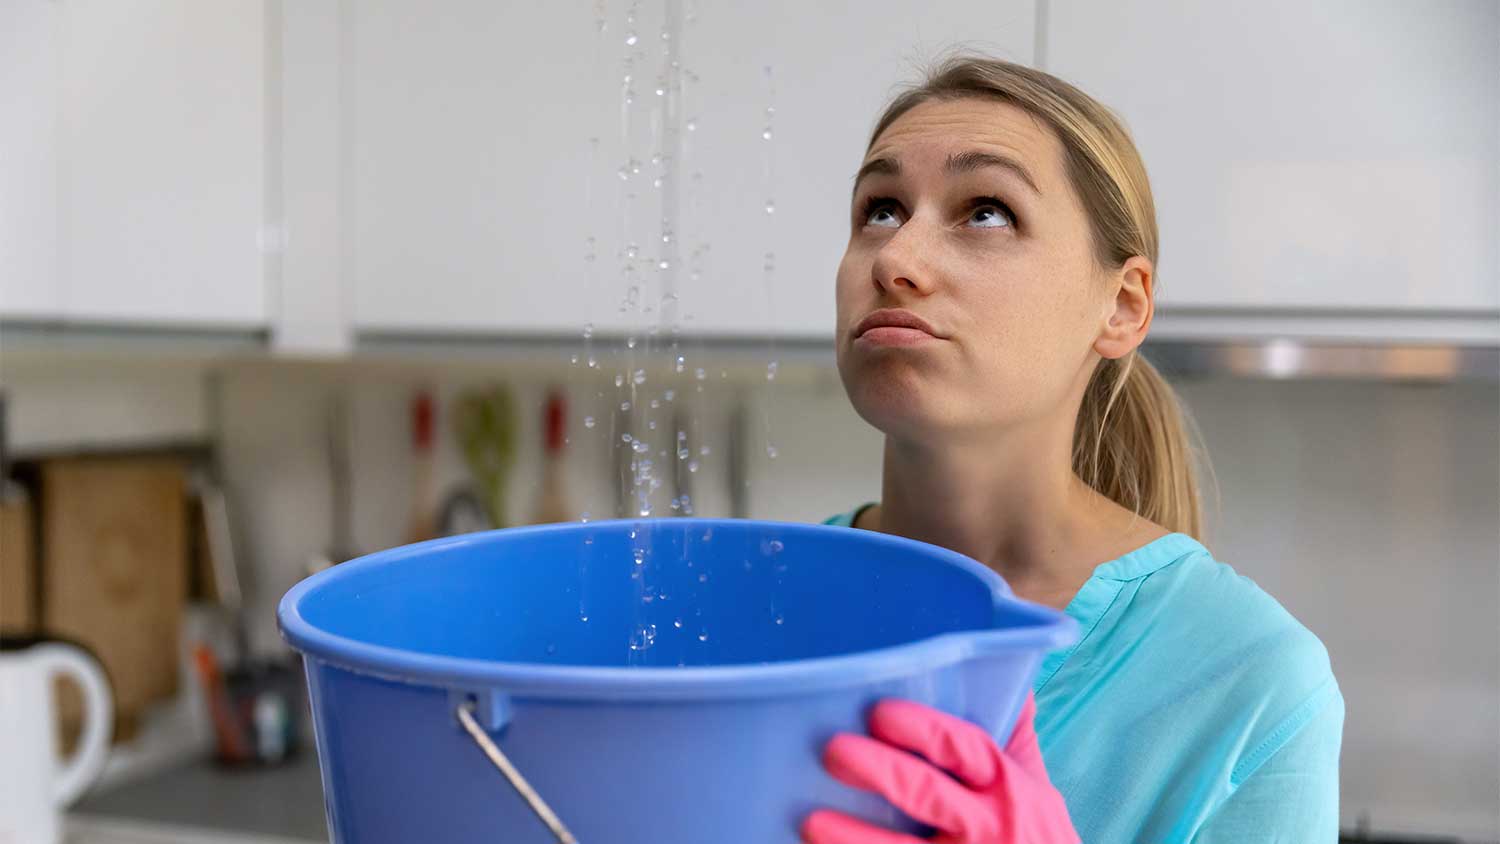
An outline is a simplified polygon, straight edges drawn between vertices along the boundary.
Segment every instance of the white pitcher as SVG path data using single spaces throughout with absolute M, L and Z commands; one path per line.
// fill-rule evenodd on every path
M 58 642 L 38 642 L 14 649 L 0 649 L 0 844 L 55 844 L 62 839 L 61 813 L 94 782 L 106 759 L 113 718 L 113 703 L 108 682 L 98 662 L 81 648 Z M 72 677 L 83 691 L 84 721 L 79 748 L 71 760 L 59 760 L 55 741 L 56 705 L 53 680 L 60 675 Z

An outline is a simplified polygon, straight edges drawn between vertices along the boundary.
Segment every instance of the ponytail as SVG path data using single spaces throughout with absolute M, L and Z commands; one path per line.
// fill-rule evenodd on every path
M 1201 539 L 1202 511 L 1189 419 L 1173 389 L 1148 360 L 1134 352 L 1118 360 L 1104 359 L 1097 368 L 1084 394 L 1075 430 L 1072 459 L 1074 472 L 1097 492 L 1169 530 Z

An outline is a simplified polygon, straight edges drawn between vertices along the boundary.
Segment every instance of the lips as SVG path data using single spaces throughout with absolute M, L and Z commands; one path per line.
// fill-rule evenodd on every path
M 922 332 L 933 337 L 940 337 L 934 328 L 927 322 L 910 311 L 899 309 L 883 309 L 871 313 L 858 324 L 853 335 L 858 338 L 875 329 L 884 328 L 908 329 Z

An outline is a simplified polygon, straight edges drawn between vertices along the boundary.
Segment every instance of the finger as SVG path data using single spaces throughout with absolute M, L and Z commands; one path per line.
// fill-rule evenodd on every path
M 880 794 L 913 819 L 948 833 L 963 836 L 978 832 L 987 809 L 982 799 L 941 770 L 911 754 L 880 741 L 862 735 L 840 734 L 830 741 L 825 752 L 824 764 L 830 774 L 847 785 Z
M 939 767 L 950 772 L 973 788 L 982 789 L 992 785 L 997 775 L 997 742 L 987 731 L 975 724 L 912 701 L 890 699 L 879 702 L 870 714 L 870 727 L 872 735 L 890 744 L 918 753 Z
M 1011 735 L 1005 746 L 1005 755 L 1028 770 L 1045 769 L 1034 724 L 1035 710 L 1034 694 L 1028 693 Z
M 922 844 L 921 840 L 912 836 L 880 828 L 840 813 L 828 810 L 820 810 L 809 816 L 802 826 L 801 835 L 804 844 Z

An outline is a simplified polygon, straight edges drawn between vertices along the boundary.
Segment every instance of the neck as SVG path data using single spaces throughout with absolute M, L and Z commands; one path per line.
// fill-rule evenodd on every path
M 1098 564 L 1133 547 L 1121 535 L 1132 531 L 1120 518 L 1134 515 L 1091 490 L 1071 469 L 1072 432 L 1069 425 L 1043 425 L 1032 431 L 1013 431 L 969 441 L 916 442 L 888 436 L 885 448 L 882 498 L 877 529 L 952 549 L 980 561 L 999 573 L 1019 596 L 1060 607 L 1066 605 Z

